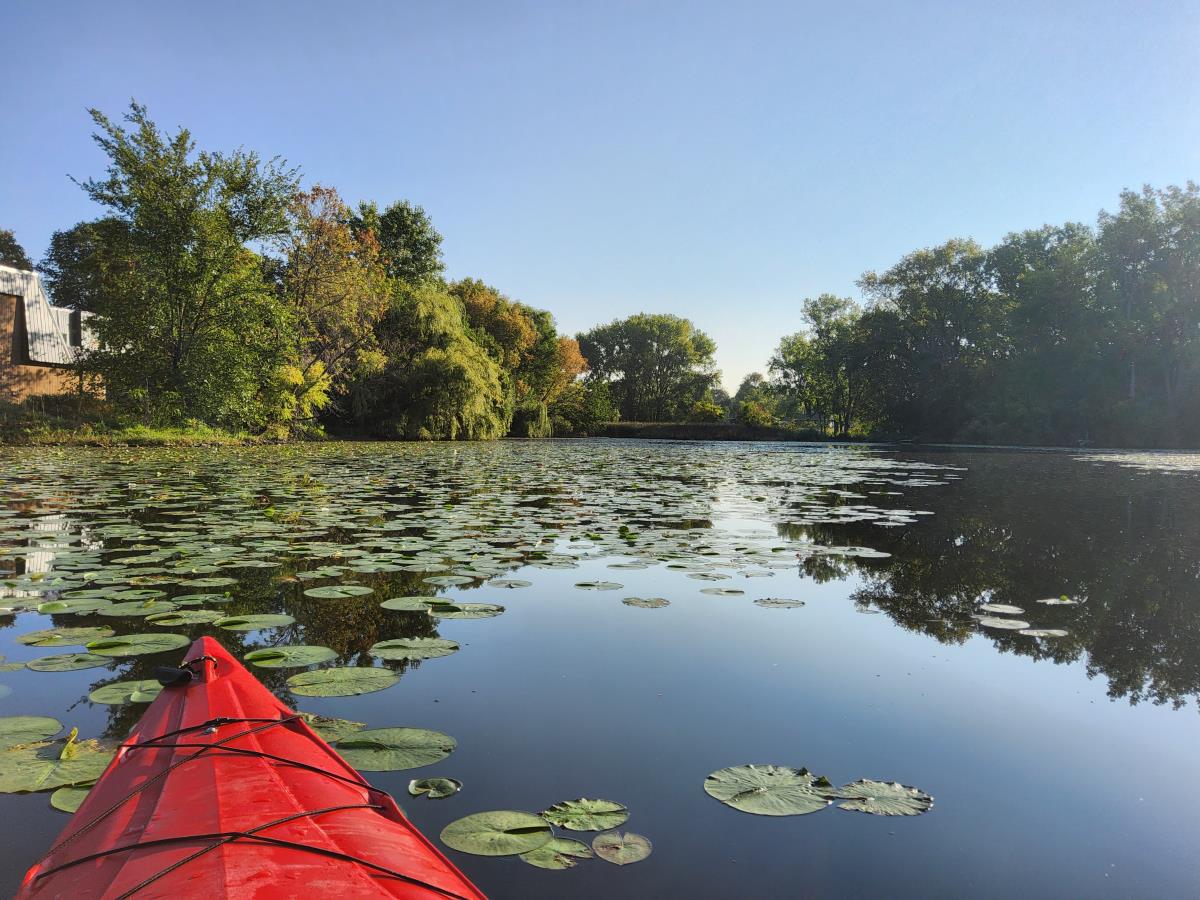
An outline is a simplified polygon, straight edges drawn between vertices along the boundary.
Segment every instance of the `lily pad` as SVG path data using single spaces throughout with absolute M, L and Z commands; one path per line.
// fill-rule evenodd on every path
M 99 704 L 118 705 L 130 702 L 137 703 L 149 703 L 162 691 L 162 686 L 157 680 L 132 680 L 130 681 L 121 681 L 102 686 L 92 691 L 88 696 L 91 701 Z
M 245 654 L 244 660 L 260 667 L 273 668 L 302 667 L 327 662 L 337 657 L 336 652 L 327 647 L 316 645 L 284 645 L 258 649 Z
M 455 604 L 442 604 L 433 606 L 429 612 L 433 617 L 448 619 L 477 619 L 497 616 L 505 611 L 505 607 L 499 605 L 484 603 L 459 603 Z
M 670 601 L 664 598 L 648 598 L 630 597 L 622 600 L 623 604 L 638 608 L 645 608 L 647 609 L 660 608 L 670 605 Z
M 604 831 L 618 827 L 629 818 L 629 810 L 623 805 L 609 800 L 580 798 L 580 799 L 557 803 L 541 813 L 542 817 L 554 825 L 576 831 Z
M 652 852 L 652 843 L 642 835 L 629 832 L 623 834 L 619 832 L 611 832 L 596 836 L 592 843 L 592 848 L 598 857 L 617 865 L 626 865 L 645 860 Z
M 514 589 L 525 588 L 531 586 L 532 582 L 520 579 L 495 579 L 486 583 L 488 586 L 493 587 L 507 589 Z
M 457 643 L 446 639 L 417 637 L 386 640 L 372 645 L 369 651 L 372 655 L 387 660 L 414 660 L 443 657 L 455 652 L 460 648 Z
M 95 741 L 77 741 L 77 729 L 73 729 L 64 742 L 38 743 L 11 748 L 0 754 L 0 793 L 18 793 L 48 790 L 64 786 L 93 782 L 101 775 L 111 759 L 113 752 L 100 747 Z
M 1021 620 L 1002 618 L 990 616 L 982 616 L 977 618 L 977 620 L 981 626 L 999 630 L 1015 630 L 1026 629 L 1030 627 L 1029 623 Z
M 283 614 L 252 614 L 239 616 L 226 616 L 216 620 L 212 623 L 224 629 L 234 631 L 253 631 L 293 624 L 295 620 L 292 616 Z
M 40 647 L 81 646 L 92 640 L 110 636 L 114 633 L 113 629 L 101 626 L 93 627 L 71 627 L 55 629 L 45 629 L 20 635 L 15 639 L 21 644 Z
M 34 671 L 47 672 L 76 671 L 106 665 L 110 660 L 105 656 L 84 652 L 51 655 L 31 660 L 26 663 L 27 668 Z
M 503 810 L 477 813 L 452 822 L 443 829 L 440 836 L 443 843 L 456 850 L 477 855 L 490 856 L 518 855 L 533 851 L 549 843 L 553 837 L 551 827 L 543 820 L 529 813 L 518 811 Z
M 50 803 L 53 808 L 72 814 L 76 812 L 86 798 L 94 784 L 83 784 L 62 787 L 57 789 L 51 794 Z
M 167 627 L 172 627 L 201 624 L 210 624 L 223 617 L 223 613 L 211 610 L 193 609 L 183 609 L 157 613 L 146 617 L 146 622 Z
M 531 865 L 548 870 L 560 870 L 574 867 L 579 859 L 593 858 L 593 851 L 583 842 L 570 838 L 554 837 L 546 844 L 535 850 L 520 854 L 518 858 Z
M 825 778 L 812 775 L 807 769 L 770 765 L 743 765 L 723 769 L 709 775 L 704 782 L 704 789 L 709 795 L 738 810 L 757 815 L 785 816 L 809 814 L 828 808 L 836 794 L 834 786 Z
M 155 614 L 170 612 L 176 609 L 175 604 L 169 601 L 157 600 L 138 601 L 138 600 L 111 604 L 98 610 L 98 615 L 114 617 L 143 617 Z
M 586 581 L 584 582 L 579 582 L 574 585 L 577 588 L 585 590 L 594 590 L 600 591 L 619 590 L 624 586 L 619 583 L 607 581 Z
M 755 605 L 765 608 L 775 608 L 779 609 L 794 608 L 799 608 L 806 605 L 805 601 L 777 598 L 764 598 L 753 601 Z
M 61 731 L 64 725 L 56 719 L 42 716 L 0 716 L 0 749 L 44 740 L 51 737 Z
M 85 646 L 89 652 L 108 657 L 123 657 L 152 654 L 177 650 L 188 645 L 190 641 L 187 636 L 169 633 L 149 634 L 139 634 L 119 635 L 90 642 Z
M 291 692 L 298 695 L 320 697 L 351 696 L 379 691 L 391 687 L 400 677 L 389 669 L 370 667 L 334 667 L 299 673 L 288 678 L 286 684 Z
M 1062 596 L 1042 599 L 1037 601 L 1039 604 L 1050 605 L 1079 605 L 1082 601 L 1071 598 L 1063 594 Z
M 387 599 L 380 604 L 382 608 L 394 611 L 415 612 L 428 612 L 435 602 L 440 602 L 439 598 L 429 597 L 408 596 Z
M 79 614 L 93 612 L 112 604 L 108 598 L 85 597 L 87 598 L 61 598 L 57 600 L 49 601 L 38 605 L 37 611 L 42 614 Z
M 310 713 L 300 712 L 299 714 L 308 726 L 327 742 L 333 743 L 365 728 L 365 723 L 331 717 L 322 716 Z
M 862 779 L 838 788 L 839 808 L 877 815 L 896 816 L 913 816 L 923 814 L 933 807 L 933 797 L 915 788 L 900 784 Z
M 985 603 L 977 608 L 982 612 L 1005 615 L 1019 615 L 1024 613 L 1024 609 L 1015 605 L 994 603 Z
M 349 763 L 360 771 L 392 771 L 416 768 L 432 764 L 446 758 L 457 746 L 454 738 L 438 731 L 416 728 L 395 727 L 359 731 L 337 742 L 336 748 Z
M 699 592 L 704 594 L 716 596 L 737 596 L 744 595 L 745 591 L 740 589 L 728 588 L 704 588 Z
M 1029 628 L 1023 629 L 1018 632 L 1023 635 L 1041 638 L 1059 638 L 1068 636 L 1069 632 L 1064 629 Z
M 371 594 L 375 589 L 363 585 L 345 584 L 311 588 L 304 591 L 304 596 L 321 599 L 343 599 Z
M 437 778 L 413 779 L 408 786 L 408 792 L 414 797 L 424 795 L 431 799 L 442 799 L 453 795 L 461 790 L 462 784 L 458 780 L 444 777 Z

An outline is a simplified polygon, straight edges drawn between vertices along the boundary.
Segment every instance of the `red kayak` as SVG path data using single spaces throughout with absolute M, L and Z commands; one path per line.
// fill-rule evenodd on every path
M 485 897 L 404 816 L 389 795 L 373 788 L 298 716 L 279 701 L 212 637 L 194 642 L 174 683 L 156 698 L 47 855 L 26 874 L 19 898 L 251 898 L 258 899 L 363 897 L 481 900 Z

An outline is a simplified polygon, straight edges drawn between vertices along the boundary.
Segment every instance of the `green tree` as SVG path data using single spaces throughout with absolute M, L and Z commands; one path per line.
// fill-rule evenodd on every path
M 73 228 L 53 233 L 46 255 L 38 265 L 45 286 L 57 305 L 87 311 L 96 311 L 103 308 L 106 299 L 119 295 L 123 289 L 121 281 L 134 275 L 134 264 L 131 225 L 127 220 L 111 216 L 76 224 Z
M 687 319 L 667 314 L 638 314 L 594 329 L 578 336 L 580 348 L 590 367 L 590 378 L 607 382 L 623 419 L 633 421 L 667 421 L 683 419 L 696 401 L 704 397 L 720 377 L 714 365 L 715 342 Z
M 255 153 L 198 151 L 187 129 L 170 136 L 159 131 L 143 106 L 133 102 L 122 127 L 97 110 L 90 111 L 98 130 L 94 139 L 110 159 L 106 176 L 81 183 L 85 193 L 125 227 L 95 224 L 88 238 L 103 243 L 120 234 L 120 244 L 97 250 L 100 259 L 129 261 L 120 278 L 104 278 L 105 291 L 87 294 L 87 304 L 96 314 L 91 323 L 100 345 L 85 364 L 104 377 L 110 396 L 159 420 L 195 418 L 214 423 L 253 427 L 266 424 L 273 412 L 266 387 L 285 360 L 290 322 L 287 310 L 265 281 L 262 260 L 248 245 L 278 237 L 287 229 L 285 209 L 296 188 L 296 174 L 277 160 L 263 162 Z M 67 284 L 94 284 L 95 268 L 68 277 Z M 65 284 L 56 273 L 55 288 Z
M 375 201 L 360 203 L 357 214 L 351 218 L 351 226 L 360 234 L 366 231 L 373 233 L 380 248 L 381 259 L 388 275 L 414 284 L 439 278 L 444 268 L 441 253 L 442 237 L 434 227 L 430 218 L 423 208 L 402 200 L 391 204 L 381 213 Z
M 24 270 L 32 269 L 33 265 L 24 249 L 16 239 L 12 230 L 6 229 L 0 229 L 0 265 L 8 266 Z

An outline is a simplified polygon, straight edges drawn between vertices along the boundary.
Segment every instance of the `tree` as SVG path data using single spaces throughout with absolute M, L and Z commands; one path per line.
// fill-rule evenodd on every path
M 351 386 L 350 413 L 358 428 L 381 437 L 429 440 L 486 440 L 501 437 L 509 430 L 511 410 L 502 382 L 501 367 L 469 336 L 461 304 L 433 283 L 414 285 L 396 280 L 389 308 L 378 328 L 378 338 L 387 362 L 380 372 L 361 377 Z
M 580 348 L 591 369 L 590 378 L 608 382 L 623 419 L 635 421 L 670 421 L 684 418 L 695 402 L 703 397 L 718 379 L 713 360 L 716 343 L 685 318 L 662 314 L 638 314 L 591 330 L 578 336 Z
M 24 270 L 31 270 L 33 265 L 24 249 L 16 239 L 12 230 L 6 229 L 0 229 L 0 265 L 8 266 Z
M 366 230 L 354 231 L 349 224 L 350 212 L 335 190 L 318 186 L 295 195 L 288 207 L 289 229 L 281 240 L 280 290 L 294 318 L 297 365 L 289 381 L 305 394 L 315 390 L 345 391 L 352 376 L 380 371 L 385 361 L 375 334 L 375 325 L 388 308 L 392 292 L 380 261 L 380 251 L 373 232 Z
M 99 349 L 86 358 L 87 367 L 102 374 L 111 397 L 161 421 L 194 418 L 218 424 L 261 426 L 272 418 L 270 385 L 285 359 L 290 322 L 288 312 L 266 283 L 261 259 L 247 245 L 279 237 L 287 228 L 285 208 L 296 190 L 296 175 L 277 159 L 264 162 L 254 153 L 197 152 L 187 129 L 170 136 L 159 131 L 142 106 L 134 102 L 124 118 L 129 128 L 116 124 L 98 110 L 90 110 L 98 131 L 94 139 L 110 159 L 106 176 L 81 183 L 86 193 L 124 227 L 96 223 L 86 236 L 97 243 L 96 253 L 83 253 L 84 271 L 71 268 L 55 274 L 55 285 L 95 285 L 97 268 L 86 260 L 102 259 L 101 270 L 115 259 L 129 263 L 119 278 L 103 278 L 104 292 L 85 292 Z
M 38 266 L 47 289 L 57 305 L 85 311 L 98 311 L 104 307 L 106 299 L 118 296 L 123 289 L 122 281 L 135 275 L 131 226 L 125 219 L 111 216 L 88 222 L 81 222 L 64 231 L 55 231 L 46 254 Z
M 385 270 L 389 276 L 415 284 L 440 277 L 444 268 L 441 256 L 442 237 L 423 208 L 403 200 L 392 203 L 381 214 L 375 201 L 360 203 L 357 215 L 351 218 L 351 225 L 358 234 L 368 231 L 374 234 Z

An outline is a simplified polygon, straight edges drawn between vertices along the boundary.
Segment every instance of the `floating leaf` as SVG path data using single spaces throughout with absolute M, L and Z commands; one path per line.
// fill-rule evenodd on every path
M 580 799 L 557 803 L 541 813 L 542 817 L 554 825 L 576 831 L 604 831 L 618 827 L 628 819 L 630 811 L 623 805 L 609 800 L 580 798 Z
M 543 869 L 560 870 L 574 867 L 579 859 L 593 858 L 593 853 L 587 845 L 575 839 L 554 837 L 546 844 L 535 850 L 520 854 L 519 858 L 529 864 Z
M 843 809 L 878 815 L 895 816 L 915 816 L 926 812 L 933 807 L 933 798 L 916 788 L 898 784 L 862 779 L 838 788 L 839 807 Z
M 740 589 L 728 588 L 707 588 L 701 589 L 700 593 L 717 596 L 737 596 L 744 595 L 745 591 Z
M 979 606 L 978 609 L 983 612 L 1006 615 L 1019 615 L 1024 613 L 1024 609 L 1010 604 L 986 603 Z
M 327 662 L 337 657 L 336 652 L 327 647 L 316 645 L 283 645 L 258 649 L 245 654 L 244 660 L 260 667 L 274 668 L 301 667 Z
M 211 610 L 193 609 L 184 609 L 158 613 L 146 617 L 146 622 L 165 627 L 172 627 L 201 624 L 210 624 L 223 617 L 223 613 Z
M 798 608 L 806 605 L 805 601 L 777 598 L 764 598 L 753 601 L 755 605 L 765 608 L 777 608 L 781 609 L 788 608 Z
M 18 793 L 47 790 L 64 786 L 94 782 L 108 765 L 113 753 L 100 747 L 95 741 L 77 742 L 77 729 L 73 729 L 65 742 L 37 743 L 8 749 L 0 754 L 0 793 Z
M 58 733 L 63 727 L 62 723 L 53 718 L 41 716 L 0 716 L 0 749 L 44 740 Z
M 585 590 L 594 590 L 601 591 L 618 590 L 624 586 L 619 583 L 607 581 L 587 581 L 576 583 L 574 587 Z
M 299 673 L 288 678 L 286 684 L 289 690 L 298 695 L 320 697 L 351 696 L 383 690 L 395 684 L 400 677 L 389 669 L 369 667 L 335 667 Z
M 592 848 L 598 857 L 617 865 L 626 865 L 645 860 L 652 852 L 652 843 L 642 835 L 629 832 L 623 834 L 619 832 L 611 832 L 596 836 L 592 843 Z
M 408 786 L 408 791 L 413 797 L 424 795 L 431 799 L 440 799 L 449 797 L 461 790 L 462 784 L 458 780 L 442 777 L 437 778 L 413 779 Z
M 440 604 L 430 608 L 430 615 L 438 618 L 453 619 L 476 619 L 496 616 L 504 612 L 505 608 L 499 605 L 483 603 L 459 603 L 455 604 Z
M 135 600 L 126 602 L 114 603 L 101 608 L 98 612 L 101 616 L 122 617 L 139 617 L 168 612 L 175 610 L 175 604 L 169 601 L 155 600 L 141 601 Z
M 229 577 L 219 577 L 204 577 L 181 581 L 182 585 L 194 587 L 224 587 L 233 585 L 237 583 L 237 579 Z
M 53 808 L 69 813 L 75 813 L 89 793 L 93 784 L 63 786 L 57 789 L 51 794 L 50 803 Z
M 433 604 L 443 602 L 439 598 L 427 597 L 408 596 L 387 599 L 379 605 L 383 608 L 394 611 L 415 612 L 428 612 Z
M 1043 599 L 1036 601 L 1040 604 L 1049 605 L 1079 605 L 1082 601 L 1071 598 L 1063 594 L 1062 596 Z
M 708 775 L 704 783 L 704 789 L 709 795 L 738 810 L 757 815 L 783 816 L 808 814 L 822 810 L 829 806 L 836 794 L 834 786 L 823 777 L 814 776 L 807 769 L 770 765 L 743 765 L 723 769 Z
M 1003 618 L 988 616 L 980 616 L 977 620 L 981 626 L 994 629 L 1003 630 L 1015 630 L 1026 629 L 1030 627 L 1030 623 L 1020 620 Z
M 113 635 L 113 629 L 101 626 L 94 627 L 76 627 L 43 629 L 18 636 L 16 640 L 21 644 L 39 647 L 50 647 L 84 645 L 89 641 Z
M 106 598 L 88 598 L 63 598 L 38 605 L 37 612 L 44 614 L 79 614 L 96 611 L 110 605 L 111 601 Z
M 333 743 L 365 728 L 365 723 L 318 715 L 304 712 L 298 713 L 307 725 L 328 743 Z
M 426 729 L 397 727 L 365 730 L 357 732 L 337 742 L 336 748 L 349 763 L 360 771 L 391 771 L 416 768 L 435 763 L 448 756 L 456 746 L 455 738 L 440 732 Z
M 162 686 L 157 680 L 132 680 L 115 682 L 95 689 L 88 695 L 91 701 L 99 704 L 118 705 L 130 702 L 139 703 L 149 703 L 162 691 Z
M 295 620 L 292 616 L 283 614 L 252 614 L 239 616 L 228 616 L 217 619 L 213 624 L 224 629 L 234 631 L 253 631 L 293 624 Z
M 187 636 L 168 633 L 160 634 L 139 634 L 119 635 L 90 642 L 85 646 L 89 652 L 108 657 L 122 657 L 160 653 L 179 649 L 188 645 L 190 641 Z
M 504 810 L 477 813 L 452 822 L 441 831 L 441 840 L 448 846 L 456 850 L 477 855 L 492 856 L 516 855 L 531 852 L 550 842 L 553 836 L 550 826 L 540 818 L 525 812 Z
M 1069 631 L 1062 629 L 1029 628 L 1022 629 L 1018 632 L 1023 635 L 1041 638 L 1059 638 L 1069 636 Z
M 670 605 L 670 601 L 664 598 L 646 598 L 630 597 L 622 600 L 622 604 L 638 608 L 645 608 L 649 609 L 656 608 L 661 608 Z
M 451 654 L 458 650 L 459 646 L 456 642 L 439 638 L 427 638 L 417 637 L 386 640 L 372 645 L 369 651 L 374 656 L 387 660 L 414 660 L 443 657 Z
M 80 670 L 106 665 L 109 661 L 107 657 L 86 652 L 78 652 L 52 655 L 35 659 L 27 662 L 26 667 L 33 671 L 48 672 L 56 672 Z
M 311 588 L 304 591 L 304 596 L 321 599 L 343 599 L 370 594 L 374 592 L 373 588 L 361 585 L 348 584 Z
M 495 579 L 487 582 L 487 586 L 506 589 L 516 589 L 528 587 L 532 585 L 530 581 L 518 579 Z

